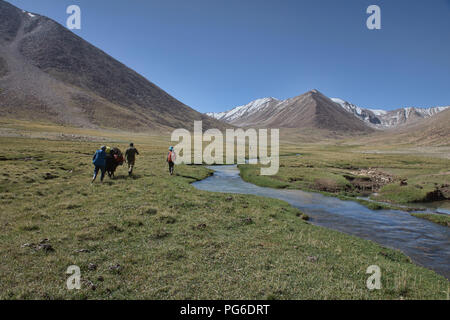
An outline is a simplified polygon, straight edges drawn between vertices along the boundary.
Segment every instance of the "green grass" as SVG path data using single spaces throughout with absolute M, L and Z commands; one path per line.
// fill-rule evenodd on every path
M 442 214 L 422 213 L 411 213 L 411 215 L 412 215 L 419 218 L 425 219 L 444 226 L 450 227 L 450 217 L 447 215 Z
M 338 198 L 342 200 L 350 201 L 354 201 L 359 203 L 363 205 L 372 210 L 404 210 L 401 207 L 389 204 L 376 202 L 374 201 L 370 201 L 362 199 L 358 199 L 353 197 L 340 195 L 337 195 Z M 333 194 L 325 193 L 325 195 L 333 196 Z
M 448 280 L 432 271 L 413 264 L 401 253 L 355 237 L 309 224 L 306 215 L 282 201 L 254 196 L 211 193 L 197 190 L 189 184 L 212 173 L 202 166 L 176 166 L 174 176 L 169 176 L 165 160 L 167 142 L 161 137 L 132 136 L 141 154 L 137 159 L 134 179 L 126 178 L 126 168 L 119 167 L 116 179 L 94 184 L 90 183 L 92 171 L 91 159 L 94 151 L 102 143 L 20 138 L 0 138 L 1 163 L 0 218 L 0 299 L 296 299 L 447 299 L 449 287 Z M 369 291 L 366 287 L 367 267 L 374 264 L 382 267 L 382 290 Z M 66 290 L 66 268 L 71 265 L 79 265 L 83 281 L 81 290 Z M 108 142 L 124 149 L 127 137 L 113 136 L 120 143 Z M 44 238 L 53 250 L 37 249 Z M 96 264 L 95 270 L 88 268 L 89 264 Z
M 380 195 L 376 197 L 377 200 L 393 202 L 394 203 L 404 204 L 418 202 L 422 202 L 426 196 L 427 192 L 433 191 L 430 189 L 420 189 L 414 186 L 401 186 L 398 184 L 390 184 L 383 187 L 380 191 Z
M 289 185 L 289 183 L 280 181 L 268 176 L 263 176 L 259 175 L 259 171 L 253 170 L 253 165 L 237 165 L 240 170 L 240 174 L 242 178 L 246 181 L 250 181 L 253 183 L 263 187 L 276 188 L 287 188 Z
M 378 201 L 404 205 L 409 203 L 426 202 L 428 193 L 433 191 L 441 186 L 448 185 L 450 181 L 450 160 L 421 154 L 398 154 L 384 153 L 365 153 L 367 147 L 342 145 L 318 144 L 301 145 L 295 146 L 287 144 L 281 147 L 280 168 L 278 173 L 274 176 L 259 176 L 260 166 L 240 165 L 241 175 L 244 180 L 261 186 L 296 189 L 318 192 L 328 195 L 338 196 L 344 199 L 352 199 L 375 209 L 389 208 L 389 204 L 376 204 L 372 202 L 358 200 L 356 197 L 369 196 L 375 192 L 379 194 L 372 199 Z M 390 176 L 395 180 L 383 186 L 371 188 L 372 181 L 370 177 L 356 174 L 359 169 L 370 169 Z M 445 196 L 450 197 L 449 187 L 441 189 Z M 402 180 L 408 181 L 406 186 L 399 185 Z

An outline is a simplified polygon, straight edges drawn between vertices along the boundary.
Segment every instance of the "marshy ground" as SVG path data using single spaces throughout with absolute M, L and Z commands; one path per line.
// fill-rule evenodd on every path
M 279 173 L 273 176 L 259 176 L 259 166 L 241 164 L 240 168 L 243 179 L 261 186 L 279 188 L 288 188 L 319 192 L 345 199 L 349 199 L 358 201 L 372 209 L 395 208 L 421 208 L 420 204 L 437 203 L 445 208 L 450 210 L 450 158 L 445 157 L 439 152 L 434 153 L 402 152 L 396 152 L 387 148 L 385 153 L 379 151 L 372 153 L 367 151 L 367 146 L 358 146 L 322 144 L 288 146 L 282 147 Z M 444 225 L 450 225 L 450 218 L 446 215 L 427 214 L 419 216 Z M 362 200 L 365 196 L 374 202 Z

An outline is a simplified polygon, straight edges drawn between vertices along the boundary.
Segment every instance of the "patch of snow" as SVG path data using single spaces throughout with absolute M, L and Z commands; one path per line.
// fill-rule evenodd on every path
M 206 114 L 206 115 L 216 119 L 219 120 L 227 113 L 223 112 L 216 113 L 212 112 L 209 112 L 207 113 Z
M 449 106 L 443 106 L 445 107 L 440 107 L 422 108 L 414 108 L 415 112 L 419 113 L 420 114 L 425 117 L 430 117 L 445 110 L 449 108 Z
M 255 100 L 251 102 L 246 105 L 239 106 L 232 109 L 228 111 L 216 113 L 207 113 L 207 115 L 216 119 L 221 120 L 228 121 L 232 121 L 240 118 L 246 115 L 252 114 L 261 110 L 268 106 L 272 102 L 280 102 L 278 99 L 271 97 L 267 98 L 263 98 Z
M 350 103 L 339 98 L 331 98 L 332 101 L 339 104 L 346 110 L 352 113 L 355 113 L 359 115 L 362 115 L 364 111 L 369 111 L 378 116 L 382 115 L 387 114 L 388 111 L 380 109 L 374 109 L 362 108 L 356 105 Z M 367 118 L 367 114 L 365 117 Z
M 26 14 L 25 13 L 32 18 L 34 18 L 36 15 L 33 14 L 24 10 L 22 10 L 22 13 Z
M 339 98 L 330 98 L 332 101 L 342 105 L 346 104 L 346 101 L 343 100 Z
M 378 116 L 387 114 L 387 111 L 386 110 L 376 109 L 367 109 L 373 112 L 374 114 Z

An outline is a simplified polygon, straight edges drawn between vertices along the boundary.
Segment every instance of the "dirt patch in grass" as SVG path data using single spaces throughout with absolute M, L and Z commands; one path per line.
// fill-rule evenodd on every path
M 335 193 L 341 191 L 342 191 L 341 185 L 336 182 L 335 180 L 323 178 L 319 178 L 321 179 L 316 179 L 316 180 L 313 186 L 312 185 L 313 189 L 321 191 Z
M 360 169 L 352 172 L 343 176 L 351 183 L 353 187 L 359 191 L 365 192 L 369 191 L 372 192 L 376 192 L 383 186 L 393 182 L 396 178 L 394 176 L 382 171 L 375 168 L 371 168 L 367 169 Z

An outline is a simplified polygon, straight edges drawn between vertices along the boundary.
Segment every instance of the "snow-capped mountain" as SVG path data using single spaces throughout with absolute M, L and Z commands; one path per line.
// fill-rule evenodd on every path
M 274 106 L 280 103 L 280 100 L 274 98 L 268 97 L 270 98 L 263 98 L 255 100 L 251 102 L 246 105 L 239 106 L 232 109 L 228 111 L 216 113 L 207 113 L 205 114 L 216 119 L 230 123 L 241 118 L 248 116 L 252 114 L 263 110 L 269 107 Z
M 320 94 L 322 97 L 322 102 L 333 105 L 337 108 L 340 107 L 357 118 L 370 127 L 378 129 L 386 129 L 400 126 L 412 123 L 429 118 L 449 108 L 450 106 L 440 107 L 423 108 L 411 107 L 401 108 L 389 111 L 378 109 L 363 108 L 338 98 L 329 98 L 321 94 L 317 90 L 313 90 L 308 93 L 315 95 Z M 261 125 L 270 123 L 274 117 L 282 118 L 285 110 L 290 110 L 297 97 L 284 100 L 280 100 L 272 98 L 264 98 L 255 100 L 247 104 L 233 108 L 228 111 L 216 113 L 207 113 L 207 115 L 216 119 L 238 126 Z M 303 105 L 299 105 L 297 100 L 295 109 L 298 112 L 305 112 Z M 290 117 L 285 117 L 284 122 L 291 121 L 294 114 L 290 114 Z
M 409 107 L 401 108 L 389 111 L 383 110 L 362 108 L 338 98 L 331 98 L 331 100 L 338 104 L 347 111 L 353 114 L 364 121 L 371 126 L 379 129 L 395 127 L 415 122 L 420 120 L 429 118 L 449 108 L 450 106 L 425 108 Z
M 217 113 L 209 113 L 208 115 L 217 119 L 227 122 L 236 126 L 245 127 L 286 128 L 296 129 L 301 130 L 314 128 L 336 133 L 365 132 L 370 132 L 372 129 L 365 124 L 362 120 L 357 118 L 337 105 L 331 100 L 316 90 L 313 90 L 296 97 L 284 100 L 280 100 L 273 98 L 266 98 L 253 101 L 246 105 L 237 107 L 225 112 Z

